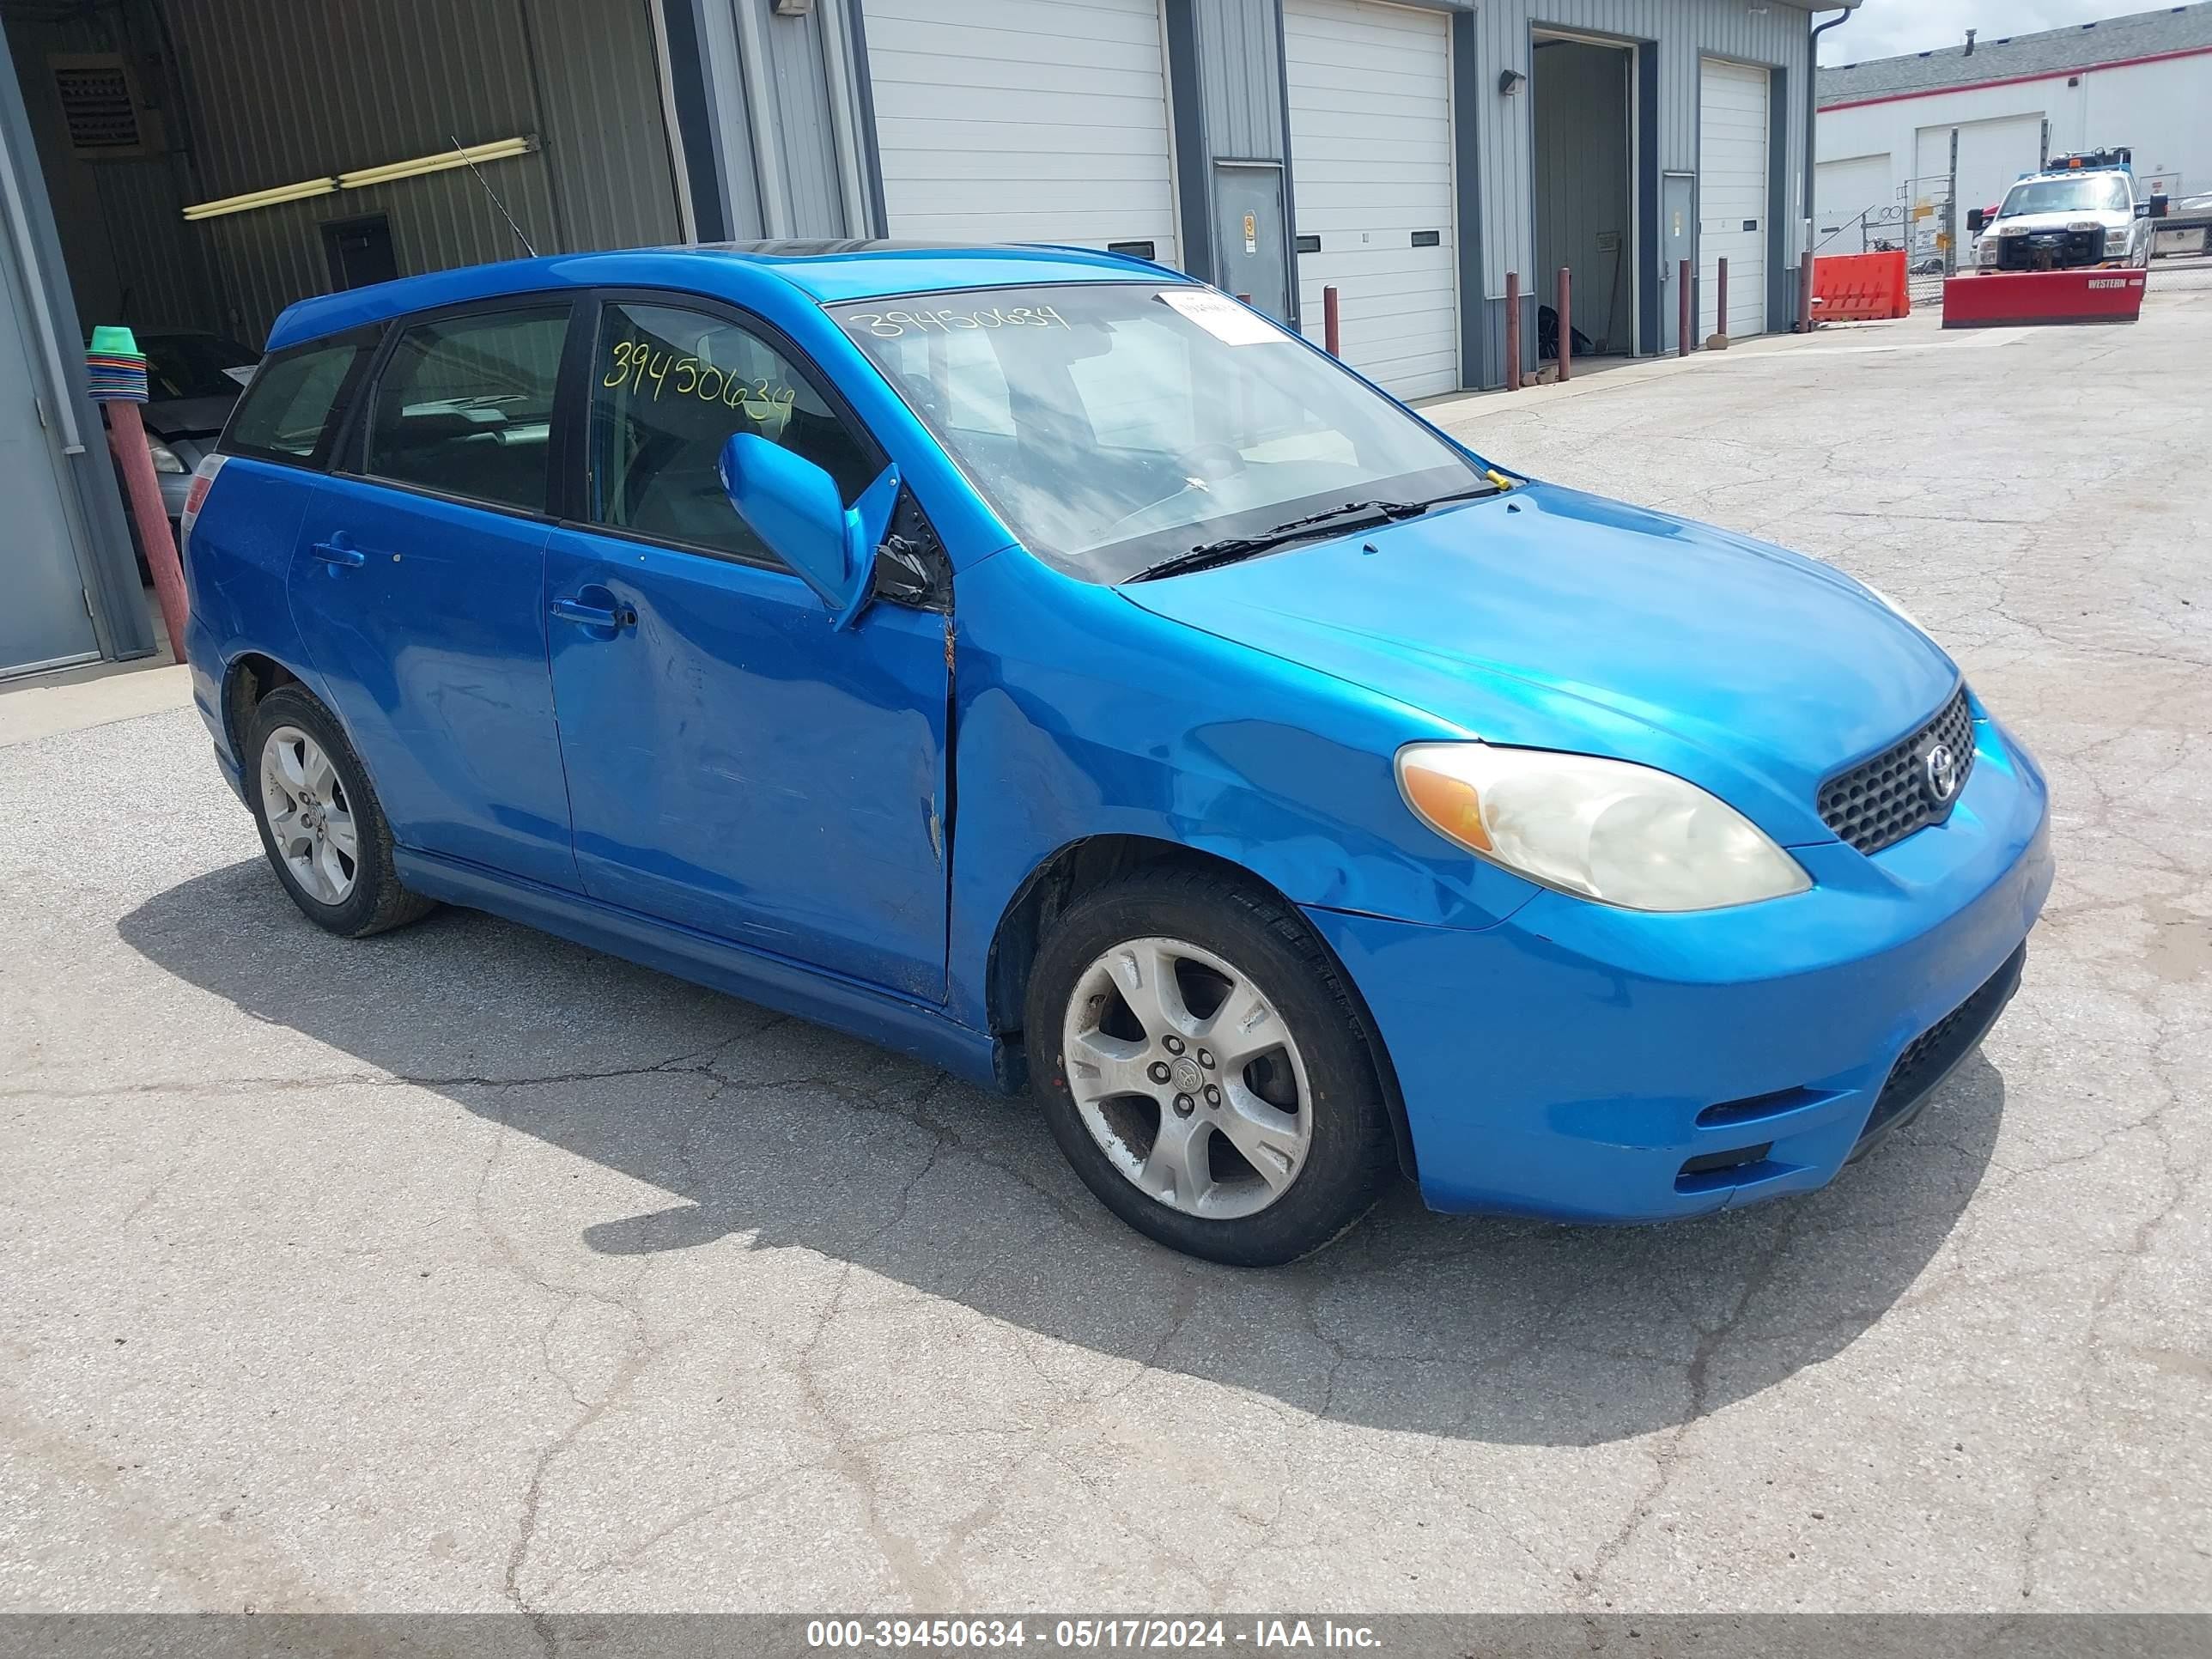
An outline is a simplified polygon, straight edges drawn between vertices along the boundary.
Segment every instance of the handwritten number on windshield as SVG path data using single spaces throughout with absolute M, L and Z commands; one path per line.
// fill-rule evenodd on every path
M 1072 325 L 1051 306 L 972 309 L 895 310 L 881 313 L 854 313 L 844 319 L 847 328 L 879 338 L 898 338 L 908 333 L 1030 327 L 1070 329 Z

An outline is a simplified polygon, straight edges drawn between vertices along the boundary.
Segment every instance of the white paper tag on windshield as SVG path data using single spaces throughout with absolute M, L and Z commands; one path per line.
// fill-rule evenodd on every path
M 249 385 L 258 365 L 246 365 L 225 368 L 222 372 L 242 387 Z
M 1194 287 L 1161 290 L 1157 298 L 1229 345 L 1240 346 L 1282 341 L 1288 337 L 1266 317 L 1221 295 Z

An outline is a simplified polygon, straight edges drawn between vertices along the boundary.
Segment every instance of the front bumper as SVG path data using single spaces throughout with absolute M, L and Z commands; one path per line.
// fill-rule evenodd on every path
M 1980 1039 L 2017 984 L 2019 957 L 2052 883 L 2045 782 L 2023 749 L 1978 713 L 1975 764 L 1950 817 L 1869 859 L 1841 843 L 1794 849 L 1815 881 L 1806 894 L 1733 909 L 1673 916 L 1626 912 L 1547 891 L 1499 926 L 1474 933 L 1316 908 L 1306 912 L 1353 977 L 1374 1016 L 1402 1090 L 1424 1198 L 1438 1211 L 1502 1211 L 1580 1221 L 1637 1222 L 1690 1216 L 1824 1186 L 1873 1139 L 1907 1119 Z

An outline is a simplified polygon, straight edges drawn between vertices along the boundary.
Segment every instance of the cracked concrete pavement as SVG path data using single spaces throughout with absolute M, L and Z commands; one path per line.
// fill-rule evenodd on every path
M 1289 1272 L 1241 1275 L 1165 1255 L 1113 1223 L 1075 1182 L 1030 1111 L 852 1040 L 478 915 L 453 912 L 364 945 L 313 932 L 280 895 L 189 711 L 169 709 L 0 747 L 0 1609 L 2212 1609 L 2212 1221 L 2205 1080 L 2212 1052 L 2212 492 L 2205 486 L 2212 288 L 2155 298 L 2139 327 L 1961 338 L 1914 324 L 1773 345 L 1434 411 L 1498 456 L 1552 477 L 1798 545 L 1884 587 L 1936 632 L 2051 771 L 2062 874 L 2013 1012 L 1920 1121 L 1820 1195 L 1662 1231 L 1596 1231 L 1429 1216 L 1402 1194 L 1336 1250 Z

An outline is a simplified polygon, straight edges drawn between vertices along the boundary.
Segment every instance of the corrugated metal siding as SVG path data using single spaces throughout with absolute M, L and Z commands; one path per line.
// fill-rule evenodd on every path
M 676 203 L 673 155 L 665 131 L 651 0 L 532 0 L 526 17 L 534 38 L 546 159 L 564 223 L 563 246 L 574 251 L 668 244 L 683 239 Z
M 49 54 L 129 52 L 135 43 L 123 33 L 112 12 L 48 18 L 10 11 L 5 17 L 7 33 L 76 303 L 88 324 L 123 322 L 139 326 L 198 325 L 208 313 L 202 263 L 179 213 L 184 199 L 170 156 L 86 162 L 70 152 L 46 61 Z M 141 87 L 141 95 L 160 108 L 170 102 L 159 87 Z
M 1638 157 L 1641 170 L 1695 172 L 1698 166 L 1699 63 L 1706 55 L 1786 68 L 1793 113 L 1788 122 L 1789 156 L 1781 217 L 1793 223 L 1809 210 L 1802 199 L 1804 124 L 1800 116 L 1808 70 L 1810 17 L 1807 10 L 1778 1 L 1756 14 L 1740 0 L 1485 0 L 1475 14 L 1480 87 L 1492 90 L 1480 100 L 1482 249 L 1491 362 L 1503 361 L 1503 297 L 1505 272 L 1517 268 L 1527 283 L 1535 266 L 1530 99 L 1494 95 L 1498 76 L 1509 67 L 1528 74 L 1534 25 L 1657 44 L 1656 156 Z M 1793 234 L 1788 265 L 1797 263 Z
M 1282 160 L 1284 128 L 1280 61 L 1279 0 L 1207 0 L 1195 8 L 1201 84 L 1212 157 L 1259 160 Z

